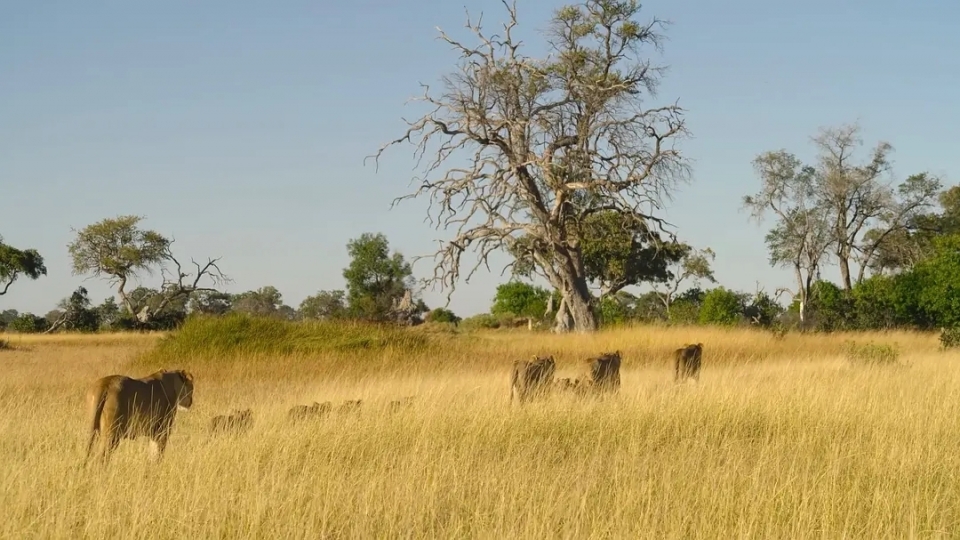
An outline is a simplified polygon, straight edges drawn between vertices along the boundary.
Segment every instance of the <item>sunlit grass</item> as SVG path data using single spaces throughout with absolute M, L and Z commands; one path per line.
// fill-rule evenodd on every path
M 427 346 L 342 350 L 249 351 L 217 358 L 151 356 L 157 336 L 34 337 L 21 349 L 0 351 L 4 377 L 0 378 L 0 537 L 9 538 L 636 538 L 946 538 L 960 535 L 960 456 L 959 354 L 939 351 L 935 335 L 904 332 L 776 337 L 760 331 L 637 327 L 578 337 L 522 331 L 429 335 Z M 144 358 L 197 373 L 195 408 L 179 416 L 165 461 L 151 466 L 145 440 L 124 442 L 107 472 L 79 469 L 88 422 L 82 399 L 86 384 L 105 373 L 147 374 Z M 520 408 L 509 403 L 508 370 L 513 359 L 535 354 L 557 354 L 559 377 L 572 372 L 581 358 L 617 348 L 624 352 L 623 387 L 618 398 L 584 401 L 561 395 Z M 705 343 L 701 384 L 673 385 L 669 351 L 689 342 Z M 363 399 L 361 413 L 292 425 L 285 414 L 295 404 Z M 244 435 L 213 438 L 206 431 L 210 417 L 248 406 L 254 410 L 254 427 Z M 851 362 L 848 343 L 896 345 L 901 362 L 897 367 Z M 389 401 L 415 395 L 411 408 L 390 414 Z

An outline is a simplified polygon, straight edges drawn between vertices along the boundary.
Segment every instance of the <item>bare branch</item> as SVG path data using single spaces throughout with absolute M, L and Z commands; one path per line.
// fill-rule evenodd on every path
M 408 121 L 404 134 L 380 147 L 372 156 L 378 171 L 380 158 L 388 148 L 402 144 L 413 145 L 413 157 L 420 174 L 412 179 L 418 186 L 410 193 L 396 198 L 391 205 L 418 197 L 430 198 L 427 220 L 435 229 L 453 232 L 434 254 L 434 272 L 426 281 L 448 291 L 448 301 L 461 277 L 467 282 L 480 267 L 487 268 L 492 252 L 517 250 L 522 237 L 533 241 L 522 250 L 534 269 L 562 293 L 578 327 L 593 327 L 586 306 L 590 301 L 576 224 L 598 207 L 654 223 L 663 231 L 667 223 L 644 209 L 659 210 L 678 182 L 686 180 L 689 170 L 675 142 L 687 135 L 682 109 L 678 105 L 643 107 L 643 101 L 654 94 L 662 70 L 640 55 L 644 46 L 660 47 L 659 19 L 643 25 L 633 20 L 640 7 L 628 1 L 586 0 L 582 5 L 558 10 L 547 33 L 550 54 L 542 59 L 527 57 L 513 32 L 518 24 L 515 2 L 501 0 L 508 16 L 501 32 L 489 35 L 467 13 L 466 27 L 475 41 L 469 45 L 438 28 L 439 39 L 459 55 L 457 69 L 443 77 L 439 93 L 422 84 L 423 94 L 415 100 L 429 110 L 416 120 Z M 461 268 L 463 254 L 471 249 L 477 261 L 465 269 Z M 464 166 L 448 167 L 451 159 L 468 163 Z

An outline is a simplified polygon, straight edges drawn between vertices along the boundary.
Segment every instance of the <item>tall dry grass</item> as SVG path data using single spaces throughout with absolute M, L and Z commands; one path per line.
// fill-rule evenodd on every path
M 384 343 L 361 347 L 299 349 L 273 355 L 264 349 L 177 358 L 153 336 L 127 336 L 9 339 L 19 349 L 0 351 L 0 536 L 7 538 L 808 538 L 947 538 L 959 535 L 960 412 L 958 354 L 939 351 L 934 335 L 903 333 L 784 337 L 741 330 L 627 328 L 583 337 L 523 333 L 429 334 L 408 349 Z M 195 408 L 179 415 L 165 461 L 150 465 L 145 440 L 124 441 L 107 471 L 80 469 L 88 420 L 81 400 L 85 385 L 98 376 L 117 372 L 143 376 L 155 363 L 194 370 L 197 381 Z M 560 377 L 574 369 L 578 358 L 615 348 L 624 351 L 623 388 L 616 399 L 582 401 L 560 395 L 520 408 L 509 405 L 508 366 L 514 358 L 547 353 L 557 354 Z M 706 344 L 701 384 L 672 384 L 669 350 L 692 340 Z M 363 398 L 360 414 L 292 425 L 285 415 L 294 404 Z M 901 353 L 899 366 L 867 367 L 844 357 L 850 339 L 858 343 L 895 344 Z M 254 429 L 240 436 L 210 437 L 205 429 L 212 416 L 247 406 L 254 410 Z M 411 408 L 392 415 L 386 408 L 389 400 L 416 395 Z

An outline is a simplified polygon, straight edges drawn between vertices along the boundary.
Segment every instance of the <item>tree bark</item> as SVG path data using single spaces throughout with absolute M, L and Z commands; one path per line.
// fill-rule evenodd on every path
M 798 282 L 798 292 L 800 297 L 799 308 L 800 325 L 803 327 L 805 322 L 805 308 L 807 297 L 807 289 L 803 277 L 802 271 L 799 265 L 795 265 L 795 271 Z
M 845 291 L 850 292 L 852 288 L 851 274 L 849 260 L 849 253 L 842 253 L 838 252 L 839 266 L 841 274 L 841 282 Z
M 570 331 L 573 323 L 567 307 L 566 298 L 565 296 L 561 298 L 555 318 L 555 323 L 553 331 L 556 333 L 564 333 Z
M 581 287 L 576 284 L 564 293 L 567 308 L 573 321 L 573 329 L 579 332 L 591 332 L 597 330 L 597 324 L 595 315 L 591 307 L 591 298 L 584 279 Z

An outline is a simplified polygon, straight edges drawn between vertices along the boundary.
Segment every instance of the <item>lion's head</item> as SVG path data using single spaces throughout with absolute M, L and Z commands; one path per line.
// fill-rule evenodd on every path
M 164 370 L 160 370 L 155 374 L 163 382 L 163 386 L 168 389 L 172 395 L 176 396 L 175 401 L 179 410 L 188 410 L 192 407 L 194 390 L 194 378 L 192 374 L 185 370 L 168 371 Z

